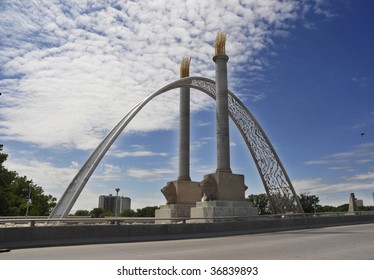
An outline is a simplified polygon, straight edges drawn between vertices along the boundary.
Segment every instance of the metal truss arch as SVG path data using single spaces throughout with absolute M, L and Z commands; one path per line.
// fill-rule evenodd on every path
M 239 99 L 229 90 L 229 110 L 230 116 L 236 125 L 242 135 L 245 142 L 252 155 L 270 201 L 274 213 L 284 213 L 289 212 L 302 213 L 303 211 L 300 203 L 289 178 L 273 147 L 262 129 L 254 117 Z M 173 82 L 159 89 L 133 107 L 124 117 L 109 133 L 94 151 L 82 167 L 75 176 L 51 213 L 49 218 L 65 218 L 69 213 L 84 187 L 105 154 L 124 129 L 144 106 L 157 96 L 170 90 L 182 87 L 190 87 L 201 91 L 215 99 L 215 81 L 202 77 L 186 77 Z

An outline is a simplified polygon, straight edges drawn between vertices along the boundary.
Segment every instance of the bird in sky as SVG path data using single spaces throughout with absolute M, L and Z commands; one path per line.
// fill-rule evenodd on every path
M 362 136 L 360 137 L 366 136 L 364 135 L 369 135 L 374 136 L 374 133 L 367 133 L 363 132 L 359 134 Z

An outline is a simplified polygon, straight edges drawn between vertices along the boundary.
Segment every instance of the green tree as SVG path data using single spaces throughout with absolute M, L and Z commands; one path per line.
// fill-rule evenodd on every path
M 357 211 L 374 211 L 374 206 L 358 206 L 357 209 Z
M 25 215 L 28 203 L 31 202 L 29 205 L 29 215 L 34 215 L 41 216 L 48 215 L 52 209 L 56 204 L 56 198 L 50 195 L 45 195 L 42 187 L 35 185 L 32 180 L 28 180 L 26 176 L 20 176 L 14 171 L 10 171 L 5 168 L 3 164 L 7 159 L 8 155 L 0 152 L 0 215 Z M 4 146 L 0 144 L 0 150 L 1 152 Z M 29 197 L 30 192 L 31 196 Z
M 95 218 L 100 218 L 104 216 L 104 214 L 105 210 L 101 208 L 94 208 L 94 209 L 90 211 L 91 216 Z
M 115 214 L 110 211 L 105 210 L 101 208 L 94 208 L 94 209 L 90 211 L 91 218 L 92 217 L 97 218 L 101 218 L 106 217 L 115 216 L 113 215 Z
M 336 207 L 336 212 L 347 212 L 349 208 L 349 204 L 344 204 Z
M 319 212 L 337 212 L 336 208 L 335 206 L 325 205 L 321 207 Z
M 90 212 L 87 210 L 77 210 L 74 214 L 74 216 L 90 216 Z
M 320 212 L 321 207 L 322 206 L 317 203 L 319 203 L 319 199 L 318 197 L 314 195 L 309 195 L 304 193 L 299 196 L 299 198 L 300 202 L 303 208 L 305 213 L 309 213 Z
M 124 210 L 120 215 L 122 217 L 134 217 L 136 216 L 136 212 L 135 211 L 131 209 L 126 209 L 128 210 Z
M 140 208 L 139 208 L 135 211 L 131 209 L 125 210 L 120 214 L 120 216 L 125 217 L 155 217 L 155 211 L 160 208 L 156 206 L 146 206 L 148 207 Z
M 155 211 L 160 208 L 156 206 L 149 206 L 139 209 L 137 209 L 136 216 L 137 217 L 155 217 Z
M 272 214 L 272 210 L 271 209 L 269 200 L 267 194 L 263 193 L 261 194 L 256 194 L 258 195 L 253 194 L 248 196 L 247 201 L 251 202 L 253 206 L 258 208 L 259 215 L 267 215 Z

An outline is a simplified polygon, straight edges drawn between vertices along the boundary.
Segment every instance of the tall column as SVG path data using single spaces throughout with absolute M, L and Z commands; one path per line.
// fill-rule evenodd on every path
M 226 33 L 220 31 L 217 35 L 215 42 L 215 55 L 213 58 L 216 68 L 216 120 L 217 154 L 217 171 L 227 171 L 231 172 L 230 165 L 230 156 L 229 123 L 228 94 L 227 67 L 227 62 L 229 58 L 225 53 Z
M 190 175 L 190 88 L 186 87 L 182 87 L 180 90 L 180 118 L 179 141 L 179 173 L 178 180 L 191 180 Z M 180 75 L 181 79 L 189 76 L 190 57 L 184 57 L 181 64 Z

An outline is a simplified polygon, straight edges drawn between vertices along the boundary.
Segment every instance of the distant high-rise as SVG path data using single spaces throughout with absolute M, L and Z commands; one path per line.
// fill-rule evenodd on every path
M 111 195 L 101 195 L 99 198 L 99 203 L 98 207 L 103 209 L 107 211 L 110 211 L 115 214 L 119 214 L 125 210 L 127 210 L 131 209 L 131 199 L 127 197 L 119 196 L 121 197 L 114 196 L 110 194 Z
M 361 199 L 356 199 L 356 205 L 357 207 L 364 206 L 363 200 Z

